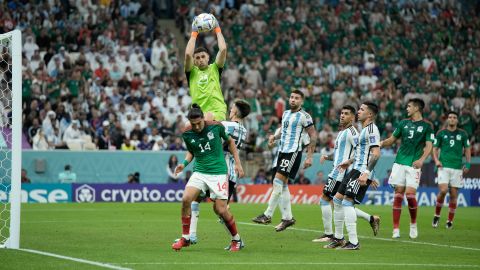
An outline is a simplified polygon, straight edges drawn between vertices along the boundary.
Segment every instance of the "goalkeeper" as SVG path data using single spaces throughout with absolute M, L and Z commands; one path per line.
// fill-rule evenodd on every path
M 226 59 L 227 49 L 225 40 L 222 34 L 217 20 L 215 18 L 214 27 L 214 31 L 217 37 L 219 50 L 214 63 L 209 64 L 210 56 L 206 48 L 200 47 L 195 49 L 195 44 L 199 33 L 197 26 L 193 22 L 191 37 L 187 43 L 185 55 L 185 62 L 184 66 L 187 79 L 190 90 L 190 95 L 192 99 L 192 103 L 198 104 L 205 113 L 205 120 L 211 120 L 222 121 L 226 120 L 227 106 L 224 99 L 220 84 L 221 75 Z

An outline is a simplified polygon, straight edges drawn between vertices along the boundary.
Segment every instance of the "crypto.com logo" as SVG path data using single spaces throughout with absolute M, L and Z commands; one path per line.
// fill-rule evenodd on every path
M 76 201 L 79 202 L 87 202 L 91 203 L 95 201 L 95 191 L 91 186 L 84 184 L 76 189 L 75 191 L 76 197 Z

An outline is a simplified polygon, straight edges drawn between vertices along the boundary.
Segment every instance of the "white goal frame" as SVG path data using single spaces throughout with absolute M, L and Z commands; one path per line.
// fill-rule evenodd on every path
M 22 161 L 21 157 L 22 153 L 22 72 L 22 45 L 21 30 L 15 30 L 10 32 L 0 35 L 0 39 L 8 37 L 9 39 L 11 36 L 11 44 L 12 48 L 11 52 L 12 74 L 12 120 L 11 127 L 12 131 L 11 138 L 11 187 L 9 196 L 8 196 L 10 204 L 10 213 L 9 236 L 5 243 L 5 248 L 16 249 L 20 249 L 20 221 L 21 199 L 21 175 Z

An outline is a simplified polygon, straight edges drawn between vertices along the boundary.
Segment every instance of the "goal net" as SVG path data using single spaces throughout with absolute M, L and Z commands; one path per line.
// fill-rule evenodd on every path
M 22 55 L 21 33 L 18 29 L 14 31 L 0 35 L 0 142 L 0 148 L 1 152 L 0 157 L 0 247 L 13 248 L 19 248 L 21 188 L 21 139 L 22 117 L 21 106 L 22 90 L 21 86 L 22 80 L 22 67 L 21 69 Z

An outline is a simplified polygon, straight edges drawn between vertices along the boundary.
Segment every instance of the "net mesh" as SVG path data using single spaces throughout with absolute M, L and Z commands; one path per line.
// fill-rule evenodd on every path
M 10 222 L 10 211 L 11 205 L 9 202 L 9 194 L 11 187 L 11 165 L 12 137 L 12 121 L 11 123 L 12 104 L 12 36 L 2 36 L 0 38 L 0 122 L 0 128 L 1 132 L 0 137 L 0 218 L 0 245 L 4 245 L 10 234 L 10 230 L 9 226 Z

